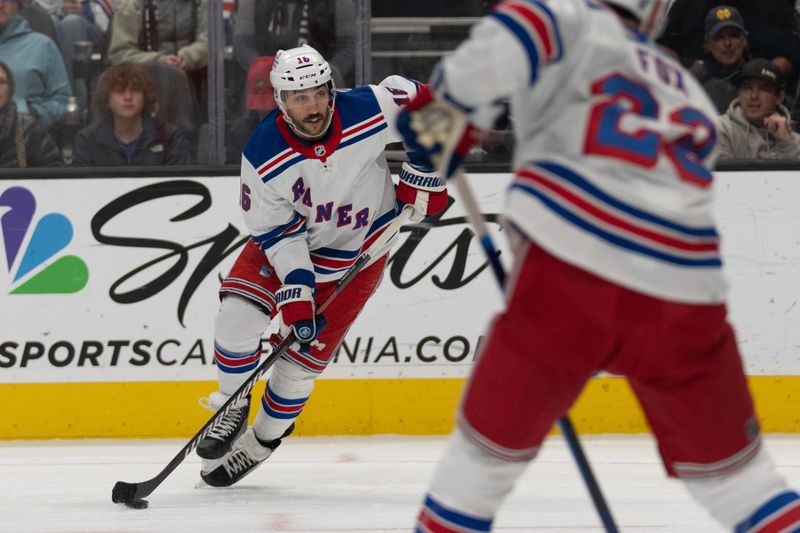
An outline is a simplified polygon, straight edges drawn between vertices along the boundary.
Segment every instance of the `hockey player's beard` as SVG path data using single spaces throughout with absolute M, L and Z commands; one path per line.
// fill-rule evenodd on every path
M 327 116 L 323 114 L 315 113 L 304 118 L 301 123 L 297 128 L 298 133 L 302 136 L 312 140 L 320 139 L 326 132 L 329 121 L 326 120 Z

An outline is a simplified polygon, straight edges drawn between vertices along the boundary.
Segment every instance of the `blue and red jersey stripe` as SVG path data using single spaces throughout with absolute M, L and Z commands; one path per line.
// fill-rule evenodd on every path
M 544 3 L 536 0 L 512 0 L 498 5 L 490 16 L 508 29 L 517 39 L 525 50 L 529 61 L 530 73 L 529 83 L 532 85 L 537 80 L 540 65 L 557 62 L 561 59 L 563 52 L 562 40 L 554 15 Z
M 615 246 L 671 264 L 687 267 L 721 267 L 718 235 L 714 227 L 692 227 L 672 221 L 630 205 L 601 190 L 572 170 L 554 163 L 536 163 L 519 170 L 511 188 L 534 196 L 564 220 L 597 237 Z
M 296 211 L 291 220 L 287 223 L 277 227 L 266 233 L 252 237 L 252 239 L 261 249 L 265 251 L 282 240 L 306 232 L 306 219 Z

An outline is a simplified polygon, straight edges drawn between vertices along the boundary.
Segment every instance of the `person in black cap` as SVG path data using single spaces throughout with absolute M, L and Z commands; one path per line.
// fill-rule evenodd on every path
M 790 159 L 800 157 L 800 135 L 792 131 L 789 110 L 782 104 L 785 97 L 784 80 L 781 70 L 771 61 L 764 59 L 755 59 L 745 64 L 742 70 L 738 96 L 731 104 L 720 120 L 718 143 L 720 159 Z
M 692 67 L 691 71 L 703 86 L 720 114 L 724 113 L 730 104 L 737 96 L 741 69 L 749 58 L 747 34 L 742 16 L 737 9 L 731 6 L 717 6 L 706 14 L 704 48 L 707 57 Z

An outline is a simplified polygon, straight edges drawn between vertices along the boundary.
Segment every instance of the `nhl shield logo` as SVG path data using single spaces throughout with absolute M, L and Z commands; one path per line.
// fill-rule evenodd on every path
M 315 146 L 314 147 L 314 152 L 316 156 L 321 157 L 326 155 L 326 150 L 324 146 L 322 145 L 317 145 Z

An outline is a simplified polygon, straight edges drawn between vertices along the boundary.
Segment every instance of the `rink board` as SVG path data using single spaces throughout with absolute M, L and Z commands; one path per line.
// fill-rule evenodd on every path
M 210 417 L 210 413 L 197 404 L 196 399 L 205 395 L 215 386 L 213 382 L 146 382 L 142 383 L 100 383 L 0 385 L 0 395 L 5 405 L 16 406 L 5 410 L 0 423 L 0 439 L 99 438 L 141 438 L 192 437 Z M 297 434 L 306 436 L 329 435 L 364 435 L 385 434 L 430 435 L 450 433 L 453 423 L 464 379 L 373 379 L 369 380 L 318 380 L 314 393 L 297 423 Z M 592 380 L 569 415 L 582 434 L 645 433 L 649 428 L 629 388 L 623 379 L 606 377 Z M 783 376 L 753 376 L 749 381 L 764 432 L 800 433 L 800 378 Z M 263 393 L 263 382 L 254 392 Z
M 238 177 L 5 180 L 0 186 L 3 245 L 0 250 L 0 398 L 6 407 L 0 419 L 0 439 L 107 437 L 176 437 L 192 435 L 210 414 L 197 406 L 196 399 L 214 389 L 213 323 L 218 303 L 217 290 L 247 236 L 238 211 Z M 441 434 L 451 430 L 460 391 L 477 354 L 487 323 L 503 302 L 454 191 L 452 204 L 432 226 L 403 229 L 381 286 L 370 300 L 320 380 L 297 429 L 307 435 L 398 433 L 405 434 Z M 718 174 L 716 211 L 727 275 L 732 285 L 729 307 L 765 431 L 800 433 L 800 304 L 800 180 L 796 172 L 737 172 Z M 572 415 L 582 433 L 637 433 L 648 429 L 627 387 L 618 378 L 593 379 Z M 497 222 L 510 174 L 468 175 L 507 267 L 509 258 L 504 237 Z

